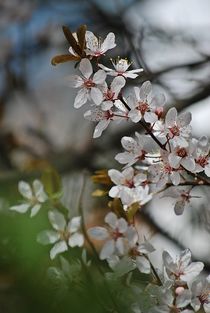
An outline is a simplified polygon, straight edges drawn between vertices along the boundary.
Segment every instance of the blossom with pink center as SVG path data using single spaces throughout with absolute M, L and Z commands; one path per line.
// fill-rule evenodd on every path
M 139 75 L 137 74 L 143 71 L 143 69 L 142 68 L 133 70 L 128 70 L 129 66 L 130 68 L 131 63 L 129 63 L 127 59 L 118 58 L 115 60 L 111 60 L 112 63 L 114 67 L 114 69 L 109 68 L 101 64 L 99 64 L 99 67 L 106 71 L 108 75 L 113 76 L 122 76 L 126 78 L 131 78 L 133 79 L 137 77 Z
M 130 226 L 128 225 L 127 221 L 123 218 L 118 218 L 116 214 L 112 212 L 111 212 L 106 215 L 105 220 L 106 225 L 107 223 L 107 227 L 96 226 L 88 229 L 88 234 L 93 238 L 97 240 L 106 240 L 106 241 L 102 248 L 100 252 L 100 259 L 103 260 L 107 259 L 115 255 L 120 255 L 120 256 L 124 255 L 125 251 L 126 251 L 126 247 L 128 244 L 127 232 Z
M 167 113 L 165 119 L 165 134 L 168 138 L 170 140 L 170 144 L 172 141 L 175 145 L 179 145 L 183 147 L 187 147 L 188 145 L 188 141 L 191 134 L 191 128 L 190 124 L 192 117 L 191 119 L 191 114 L 192 113 L 188 112 L 183 113 L 178 116 L 177 111 L 175 107 L 172 107 Z
M 147 81 L 145 82 L 144 82 L 140 88 L 136 87 L 134 87 L 134 94 L 129 97 L 128 105 L 130 108 L 129 116 L 131 120 L 135 123 L 139 122 L 143 117 L 146 122 L 147 122 L 152 124 L 156 122 L 160 117 L 162 113 L 164 104 L 165 104 L 165 98 L 163 94 L 160 94 L 156 96 L 153 96 L 152 91 L 152 87 L 151 82 Z
M 198 140 L 194 138 L 192 140 L 195 145 L 196 145 L 195 158 L 195 168 L 194 172 L 196 173 L 204 171 L 207 176 L 210 177 L 210 159 L 209 155 L 210 147 L 207 137 L 203 136 Z
M 113 198 L 120 198 L 122 202 L 123 206 L 125 210 L 131 205 L 134 203 L 139 203 L 139 205 L 142 205 L 151 200 L 152 196 L 149 192 L 149 186 L 147 185 L 143 187 L 142 184 L 146 181 L 147 177 L 145 174 L 141 173 L 135 175 L 134 169 L 131 167 L 125 169 L 121 172 L 114 169 L 108 170 L 108 174 L 116 186 L 112 187 L 109 192 L 109 196 Z
M 163 197 L 168 197 L 175 198 L 176 200 L 174 207 L 174 210 L 176 215 L 180 215 L 183 214 L 184 210 L 185 209 L 189 206 L 190 202 L 190 200 L 194 197 L 190 194 L 190 190 L 174 188 L 175 187 L 171 187 L 164 191 L 162 198 Z
M 91 31 L 86 31 L 85 37 L 86 39 L 86 50 L 85 48 L 86 55 L 89 55 L 93 57 L 99 57 L 105 54 L 105 52 L 116 47 L 115 38 L 115 37 L 114 33 L 110 32 L 103 41 L 99 36 L 99 38 L 94 35 Z
M 156 149 L 157 147 L 156 143 L 154 142 L 150 136 L 146 135 L 140 135 L 139 133 L 135 132 L 136 140 L 131 137 L 124 136 L 121 140 L 122 147 L 127 151 L 120 153 L 118 153 L 115 158 L 120 164 L 126 164 L 126 167 L 130 166 L 137 162 L 137 161 L 141 161 L 145 160 L 145 156 L 148 152 Z
M 148 168 L 149 176 L 152 182 L 156 184 L 156 188 L 159 189 L 163 187 L 170 181 L 175 185 L 179 185 L 181 177 L 179 172 L 182 171 L 178 169 L 174 169 L 169 163 L 168 159 L 169 153 L 166 151 L 161 150 L 161 157 L 162 161 L 156 164 L 153 164 Z
M 178 285 L 183 285 L 187 282 L 191 281 L 197 276 L 198 276 L 203 269 L 204 265 L 202 262 L 191 262 L 191 252 L 189 249 L 185 249 L 187 250 L 182 251 L 179 256 L 178 255 L 175 259 L 171 257 L 171 255 L 166 251 L 163 252 L 163 263 L 167 274 L 169 279 L 173 281 Z
M 74 106 L 75 108 L 79 108 L 85 104 L 88 100 L 93 100 L 94 104 L 99 105 L 101 104 L 103 100 L 103 96 L 102 89 L 104 86 L 106 77 L 106 73 L 102 70 L 98 70 L 92 77 L 93 71 L 93 70 L 92 66 L 90 62 L 87 58 L 81 60 L 79 67 L 80 73 L 81 71 L 82 76 L 76 75 L 72 75 L 69 77 L 70 85 L 71 87 L 76 88 L 80 88 L 80 89 L 77 94 L 74 102 Z
M 121 90 L 125 85 L 125 79 L 122 77 L 115 77 L 111 83 L 110 87 L 106 86 L 108 85 L 106 84 L 103 90 L 103 101 L 101 105 L 101 108 L 104 110 L 108 110 L 112 107 L 116 100 L 118 100 L 118 97 Z
M 170 152 L 168 157 L 169 163 L 173 168 L 177 169 L 181 166 L 185 168 L 187 170 L 193 172 L 195 169 L 195 162 L 194 158 L 195 146 L 191 141 L 188 145 L 189 146 L 175 146 L 171 145 L 171 152 Z
M 128 111 L 120 100 L 116 100 L 114 103 L 114 109 L 118 109 L 114 111 L 112 108 L 108 110 L 103 110 L 97 107 L 93 109 L 89 110 L 85 112 L 84 117 L 88 120 L 93 121 L 98 123 L 95 128 L 93 135 L 93 138 L 97 138 L 101 136 L 102 132 L 108 127 L 111 121 L 120 121 L 126 119 L 127 121 L 127 117 Z
M 191 305 L 196 312 L 200 310 L 201 307 L 203 307 L 205 313 L 209 313 L 210 311 L 210 276 L 205 277 L 207 278 L 201 277 L 200 277 L 193 281 L 193 282 L 190 289 L 192 294 L 192 296 Z

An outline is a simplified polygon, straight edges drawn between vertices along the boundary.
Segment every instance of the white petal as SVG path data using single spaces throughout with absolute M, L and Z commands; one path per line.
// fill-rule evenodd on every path
M 64 252 L 68 250 L 68 247 L 65 241 L 61 241 L 57 243 L 56 243 L 50 251 L 50 258 L 53 259 L 55 258 L 57 254 Z
M 74 247 L 79 246 L 77 247 L 82 247 L 84 243 L 84 237 L 81 233 L 75 232 L 77 233 L 72 234 L 69 239 L 68 242 L 68 243 L 70 247 Z
M 184 211 L 185 206 L 185 202 L 181 200 L 182 201 L 177 201 L 175 205 L 174 210 L 176 215 L 182 215 Z
M 109 234 L 106 228 L 98 226 L 97 227 L 93 227 L 88 229 L 88 231 L 87 231 L 89 236 L 92 237 L 97 240 L 104 240 L 108 238 L 109 236 Z
M 167 113 L 165 118 L 165 122 L 166 126 L 173 126 L 176 120 L 177 116 L 177 111 L 175 107 L 173 107 L 169 109 Z
M 139 111 L 135 109 L 134 109 L 130 111 L 128 115 L 129 118 L 135 123 L 139 122 L 141 120 L 142 116 L 140 112 L 141 111 Z
M 110 32 L 106 37 L 101 46 L 101 49 L 103 53 L 110 49 L 114 48 L 116 46 L 115 41 L 115 37 L 114 33 Z
M 106 78 L 106 74 L 104 70 L 99 70 L 94 74 L 93 78 L 93 82 L 96 84 L 100 84 L 100 85 L 104 83 Z
M 46 201 L 47 200 L 47 196 L 45 192 L 44 191 L 44 187 L 40 180 L 34 180 L 33 183 L 33 189 L 36 197 L 38 201 L 42 203 Z
M 103 96 L 102 92 L 99 88 L 93 87 L 92 87 L 90 91 L 90 96 L 93 101 L 96 105 L 100 105 L 101 104 L 103 100 Z
M 101 136 L 102 132 L 107 128 L 110 122 L 110 120 L 103 120 L 99 122 L 96 126 L 94 131 L 93 138 L 97 138 Z
M 69 223 L 68 224 L 68 229 L 70 232 L 71 233 L 75 232 L 80 228 L 81 224 L 81 216 L 76 216 L 78 217 L 73 217 Z
M 145 242 L 139 245 L 138 247 L 138 251 L 140 251 L 142 253 L 147 254 L 155 251 L 155 249 L 152 244 L 147 241 L 145 241 Z
M 46 230 L 42 231 L 42 232 L 38 234 L 37 239 L 38 242 L 44 245 L 51 244 L 52 244 L 59 240 L 60 236 L 58 233 L 52 230 Z
M 151 267 L 149 262 L 146 258 L 142 256 L 138 256 L 136 259 L 136 265 L 140 272 L 144 273 L 149 274 L 151 270 Z
M 185 275 L 181 275 L 180 278 L 185 281 L 189 281 L 193 280 L 196 276 L 198 276 L 203 269 L 204 265 L 202 262 L 193 262 L 185 269 L 184 274 Z
M 123 255 L 125 252 L 124 238 L 119 238 L 117 239 L 115 244 L 118 251 L 120 255 Z
M 83 89 L 79 90 L 75 98 L 74 105 L 75 108 L 79 108 L 85 104 L 87 102 L 88 98 L 88 90 L 85 88 L 81 88 Z
M 117 222 L 117 227 L 120 233 L 125 233 L 127 230 L 128 226 L 127 221 L 123 218 L 119 218 Z
M 180 114 L 177 119 L 177 125 L 180 127 L 184 127 L 189 125 L 192 119 L 192 115 L 191 112 L 185 112 L 181 114 Z
M 112 212 L 109 212 L 105 217 L 105 219 L 104 219 L 107 224 L 112 228 L 115 229 L 116 227 L 116 226 L 118 219 L 116 214 Z
M 176 304 L 177 308 L 182 308 L 187 306 L 191 301 L 191 292 L 188 290 L 184 290 L 182 293 L 177 296 L 176 300 Z
M 30 204 L 21 204 L 19 205 L 18 205 L 10 207 L 10 210 L 15 211 L 21 213 L 26 213 L 30 206 Z
M 177 186 L 178 184 L 179 186 L 180 180 L 180 174 L 177 172 L 172 172 L 172 174 L 170 174 L 170 178 L 173 184 Z
M 30 185 L 27 182 L 21 181 L 18 184 L 18 189 L 22 196 L 26 198 L 27 199 L 31 199 L 33 194 L 32 195 L 32 190 Z
M 90 61 L 86 58 L 84 59 L 82 59 L 79 66 L 79 69 L 85 78 L 89 78 L 93 72 L 92 66 Z
M 128 151 L 134 151 L 137 147 L 137 143 L 132 137 L 128 137 L 124 136 L 121 140 L 121 143 L 124 149 Z
M 39 211 L 41 207 L 41 203 L 40 205 L 39 203 L 35 205 L 31 208 L 31 212 L 30 217 L 34 217 Z
M 186 169 L 190 171 L 193 171 L 195 168 L 195 163 L 194 159 L 190 158 L 183 158 L 181 162 L 181 165 Z
M 147 81 L 143 83 L 140 89 L 140 99 L 144 101 L 146 100 L 148 96 L 152 89 L 152 86 L 150 81 Z
M 181 157 L 174 154 L 175 153 L 170 153 L 168 158 L 169 162 L 169 163 L 171 166 L 172 167 L 176 169 L 179 167 L 181 159 Z
M 115 245 L 114 240 L 108 240 L 104 245 L 100 253 L 100 259 L 103 260 L 107 259 L 107 258 L 111 257 L 115 249 Z
M 48 215 L 50 222 L 55 230 L 64 230 L 66 226 L 66 221 L 63 214 L 57 211 L 58 210 L 52 210 L 54 211 L 50 211 L 49 210 Z
M 120 196 L 121 191 L 121 187 L 119 186 L 113 186 L 109 191 L 109 196 L 113 198 L 119 198 Z
M 147 123 L 151 123 L 151 124 L 155 123 L 158 119 L 157 115 L 155 113 L 151 112 L 146 112 L 144 115 L 144 119 Z
M 124 78 L 122 76 L 118 76 L 114 78 L 111 84 L 111 89 L 115 94 L 115 98 L 117 98 L 119 93 L 124 86 L 126 82 Z
M 70 87 L 77 88 L 81 87 L 82 86 L 84 82 L 82 78 L 80 76 L 76 75 L 72 75 L 67 78 L 69 83 Z

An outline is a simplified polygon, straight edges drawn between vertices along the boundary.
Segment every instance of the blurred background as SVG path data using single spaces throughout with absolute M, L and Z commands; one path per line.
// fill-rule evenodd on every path
M 148 78 L 154 85 L 154 89 L 165 93 L 168 107 L 176 106 L 179 111 L 190 110 L 193 115 L 193 125 L 194 136 L 210 136 L 210 0 L 108 0 L 104 1 L 82 0 L 73 1 L 69 0 L 0 0 L 0 183 L 0 313 L 48 312 L 51 301 L 49 290 L 49 283 L 45 283 L 47 267 L 51 265 L 48 255 L 48 251 L 36 243 L 36 234 L 48 224 L 44 213 L 32 220 L 24 216 L 18 216 L 8 211 L 8 207 L 18 201 L 17 182 L 21 179 L 31 179 L 38 176 L 48 165 L 52 165 L 61 173 L 65 183 L 67 207 L 76 206 L 74 201 L 77 191 L 74 185 L 76 175 L 85 169 L 92 173 L 96 169 L 117 167 L 114 157 L 120 148 L 120 140 L 123 135 L 132 135 L 136 130 L 141 132 L 138 126 L 127 123 L 109 127 L 100 139 L 92 140 L 93 125 L 82 117 L 85 109 L 75 110 L 73 106 L 75 91 L 69 88 L 67 78 L 74 70 L 74 65 L 70 62 L 53 67 L 50 62 L 53 56 L 67 53 L 69 47 L 62 33 L 62 25 L 69 26 L 74 32 L 80 24 L 86 24 L 90 30 L 103 37 L 110 31 L 116 34 L 118 47 L 111 51 L 110 57 L 121 56 L 132 60 L 133 68 L 144 67 L 144 74 L 128 84 L 137 85 Z M 149 234 L 153 233 L 152 240 L 160 253 L 154 253 L 153 261 L 156 266 L 160 266 L 160 254 L 164 247 L 170 250 L 177 250 L 181 247 L 188 247 L 192 250 L 194 258 L 205 262 L 206 270 L 210 270 L 210 248 L 209 244 L 210 218 L 209 193 L 208 187 L 194 190 L 196 195 L 202 195 L 202 199 L 196 199 L 188 210 L 180 217 L 175 216 L 172 202 L 157 199 L 141 213 L 140 220 Z M 61 312 L 72 312 L 67 304 Z M 93 208 L 92 200 L 88 201 L 87 208 Z M 51 311 L 58 309 L 52 306 Z

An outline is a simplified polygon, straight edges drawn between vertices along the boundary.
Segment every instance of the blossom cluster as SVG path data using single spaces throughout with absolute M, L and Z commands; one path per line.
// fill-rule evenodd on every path
M 108 169 L 108 175 L 112 184 L 108 192 L 110 198 L 119 200 L 122 210 L 107 213 L 104 220 L 105 226 L 95 226 L 86 230 L 81 216 L 75 216 L 71 218 L 52 205 L 50 198 L 40 180 L 35 180 L 31 186 L 24 181 L 19 182 L 18 188 L 24 200 L 21 204 L 13 206 L 9 209 L 25 214 L 30 208 L 32 217 L 36 215 L 42 206 L 48 206 L 48 216 L 52 229 L 42 231 L 37 238 L 38 242 L 44 244 L 53 244 L 50 254 L 51 259 L 73 247 L 81 247 L 87 244 L 84 239 L 90 238 L 102 242 L 99 254 L 100 261 L 106 260 L 113 272 L 123 264 L 130 264 L 128 272 L 139 272 L 155 277 L 152 283 L 157 285 L 157 289 L 153 298 L 155 302 L 150 313 L 185 313 L 196 312 L 203 308 L 206 313 L 210 313 L 210 276 L 205 277 L 200 274 L 204 266 L 203 262 L 192 262 L 190 249 L 185 249 L 175 260 L 167 251 L 163 251 L 163 267 L 162 276 L 158 275 L 150 260 L 150 254 L 155 250 L 152 244 L 147 240 L 140 240 L 138 231 L 135 221 L 135 215 L 137 211 L 157 194 L 161 193 L 163 197 L 170 197 L 175 199 L 174 211 L 177 215 L 181 215 L 194 197 L 191 193 L 194 187 L 206 184 L 210 185 L 208 178 L 210 174 L 210 144 L 206 136 L 197 139 L 192 136 L 191 113 L 187 112 L 179 114 L 174 106 L 167 110 L 165 105 L 166 99 L 162 93 L 154 93 L 151 81 L 146 81 L 140 86 L 131 88 L 128 94 L 124 93 L 127 80 L 137 78 L 144 69 L 128 69 L 132 65 L 127 59 L 119 57 L 115 60 L 111 59 L 112 69 L 101 63 L 108 50 L 115 48 L 115 34 L 109 33 L 104 40 L 82 27 L 84 36 L 74 33 L 69 37 L 74 42 L 69 49 L 70 59 L 78 61 L 78 73 L 69 77 L 69 85 L 78 90 L 73 105 L 77 109 L 83 106 L 89 106 L 83 117 L 97 123 L 93 135 L 94 139 L 100 137 L 110 123 L 123 121 L 138 124 L 143 129 L 145 133 L 136 132 L 134 137 L 123 136 L 121 140 L 122 151 L 115 156 L 116 161 L 121 165 L 123 169 Z M 135 312 L 141 312 L 139 307 Z

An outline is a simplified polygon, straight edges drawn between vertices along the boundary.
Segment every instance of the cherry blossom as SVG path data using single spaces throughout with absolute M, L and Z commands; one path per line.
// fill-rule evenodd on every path
M 151 181 L 156 184 L 157 189 L 159 189 L 163 187 L 170 181 L 175 185 L 179 185 L 181 178 L 179 173 L 183 171 L 179 169 L 174 169 L 169 163 L 169 162 L 168 158 L 169 154 L 167 151 L 161 150 L 161 157 L 162 161 L 158 163 L 150 165 L 148 169 L 148 172 L 150 176 Z
M 25 201 L 21 204 L 10 207 L 10 211 L 11 210 L 21 213 L 26 213 L 31 208 L 31 212 L 30 216 L 32 217 L 36 215 L 39 211 L 42 205 L 48 198 L 47 194 L 45 193 L 43 185 L 40 181 L 36 179 L 33 182 L 31 187 L 27 182 L 21 180 L 18 184 L 18 189 L 20 193 L 25 199 Z
M 86 31 L 86 36 L 85 34 L 86 40 L 86 48 L 85 50 L 86 54 L 95 57 L 99 57 L 105 54 L 106 51 L 112 49 L 116 46 L 114 33 L 110 32 L 102 42 L 102 39 L 97 37 L 90 31 Z
M 180 215 L 183 214 L 184 210 L 185 209 L 189 206 L 190 202 L 190 201 L 193 196 L 190 195 L 190 190 L 174 188 L 172 187 L 164 191 L 163 196 L 164 197 L 171 197 L 176 199 L 176 201 L 174 207 L 174 211 L 176 215 Z
M 120 153 L 118 153 L 115 158 L 120 164 L 126 164 L 126 166 L 130 166 L 134 164 L 138 161 L 144 161 L 146 158 L 146 154 L 154 149 L 158 148 L 157 147 L 153 140 L 149 136 L 145 135 L 140 135 L 139 133 L 135 132 L 136 140 L 131 137 L 124 136 L 121 140 L 122 147 L 127 151 Z
M 127 59 L 118 58 L 115 60 L 111 60 L 112 63 L 114 67 L 114 69 L 109 68 L 103 65 L 104 64 L 99 64 L 99 67 L 106 71 L 108 75 L 113 76 L 122 76 L 126 78 L 130 78 L 134 79 L 139 75 L 136 73 L 139 73 L 143 71 L 143 70 L 141 67 L 140 69 L 128 70 L 129 66 L 130 68 L 131 63 L 129 63 Z
M 162 288 L 160 294 L 159 301 L 159 305 L 152 308 L 149 313 L 180 313 L 178 312 L 186 313 L 190 313 L 194 312 L 193 310 L 185 309 L 187 307 L 191 300 L 191 295 L 189 290 L 183 290 L 179 295 L 175 297 L 172 292 L 172 290 L 169 290 Z
M 188 141 L 191 134 L 191 127 L 190 123 L 192 118 L 190 112 L 186 112 L 181 114 L 178 116 L 177 111 L 175 107 L 174 107 L 170 109 L 169 109 L 166 115 L 165 120 L 165 135 L 169 138 L 171 143 L 172 142 L 176 145 L 182 146 L 183 147 L 187 147 L 188 145 Z
M 163 263 L 166 269 L 166 272 L 169 278 L 170 279 L 175 281 L 177 285 L 181 285 L 193 280 L 202 270 L 204 266 L 205 265 L 201 262 L 191 262 L 191 253 L 189 249 L 185 249 L 187 250 L 182 251 L 179 256 L 176 257 L 176 259 L 173 259 L 170 254 L 166 251 L 163 252 Z
M 195 158 L 195 168 L 194 172 L 196 173 L 204 171 L 207 176 L 210 177 L 210 159 L 209 155 L 210 147 L 207 137 L 203 136 L 198 140 L 194 138 L 192 140 L 195 145 L 196 145 Z
M 107 259 L 115 255 L 124 255 L 128 243 L 127 232 L 130 226 L 128 225 L 127 221 L 123 218 L 118 218 L 116 214 L 112 212 L 109 212 L 105 217 L 105 223 L 107 224 L 107 228 L 99 226 L 93 227 L 88 229 L 88 233 L 91 237 L 96 239 L 99 240 L 106 240 L 106 241 L 102 248 L 100 252 L 100 259 L 103 260 Z
M 82 59 L 79 65 L 79 69 L 82 75 L 83 76 L 75 75 L 71 75 L 69 78 L 70 86 L 74 88 L 80 88 L 80 89 L 77 94 L 74 102 L 74 106 L 75 108 L 79 108 L 85 104 L 88 100 L 92 100 L 96 105 L 100 105 L 103 100 L 103 96 L 102 89 L 104 86 L 105 81 L 106 77 L 106 73 L 102 70 L 99 70 L 91 77 L 93 73 L 93 69 L 90 61 L 86 58 Z
M 210 313 L 210 276 L 205 277 L 207 278 L 202 277 L 196 278 L 197 279 L 193 281 L 190 289 L 192 294 L 191 306 L 193 307 L 196 312 L 200 310 L 200 309 L 202 305 L 205 312 L 206 313 Z
M 115 77 L 111 83 L 110 87 L 107 86 L 107 83 L 103 90 L 103 94 L 104 98 L 102 104 L 101 103 L 101 108 L 104 110 L 109 110 L 113 105 L 116 99 L 117 101 L 118 97 L 118 96 L 122 88 L 124 87 L 125 83 L 125 79 L 122 77 Z
M 152 93 L 152 86 L 150 82 L 151 81 L 145 81 L 140 88 L 136 87 L 134 87 L 134 94 L 129 97 L 128 105 L 130 108 L 129 116 L 134 123 L 135 123 L 139 122 L 143 117 L 146 122 L 151 123 L 155 123 L 160 117 L 162 113 L 164 104 L 165 104 L 165 99 L 164 95 L 161 94 L 157 96 L 153 96 Z
M 171 145 L 171 152 L 170 152 L 168 157 L 169 163 L 173 168 L 177 169 L 181 166 L 182 166 L 187 170 L 193 172 L 195 169 L 195 161 L 194 159 L 195 145 L 190 142 L 187 147 L 185 146 L 180 146 L 180 145 L 173 147 L 173 145 Z
M 93 109 L 89 110 L 85 112 L 84 117 L 88 120 L 93 121 L 98 123 L 95 128 L 93 135 L 93 138 L 97 138 L 101 136 L 102 132 L 108 127 L 111 121 L 119 121 L 125 119 L 127 120 L 127 110 L 123 104 L 120 100 L 116 100 L 114 103 L 115 108 L 119 109 L 115 111 L 112 108 L 108 110 L 103 110 L 97 107 Z
M 73 247 L 82 247 L 84 243 L 84 235 L 80 232 L 81 220 L 81 216 L 73 217 L 67 224 L 67 222 L 63 214 L 56 210 L 48 211 L 48 217 L 53 229 L 54 230 L 45 230 L 38 234 L 37 239 L 38 242 L 45 245 L 50 244 L 54 244 L 53 248 L 50 251 L 50 258 L 53 259 L 55 258 L 57 254 L 64 252 L 68 250 L 68 246 Z

